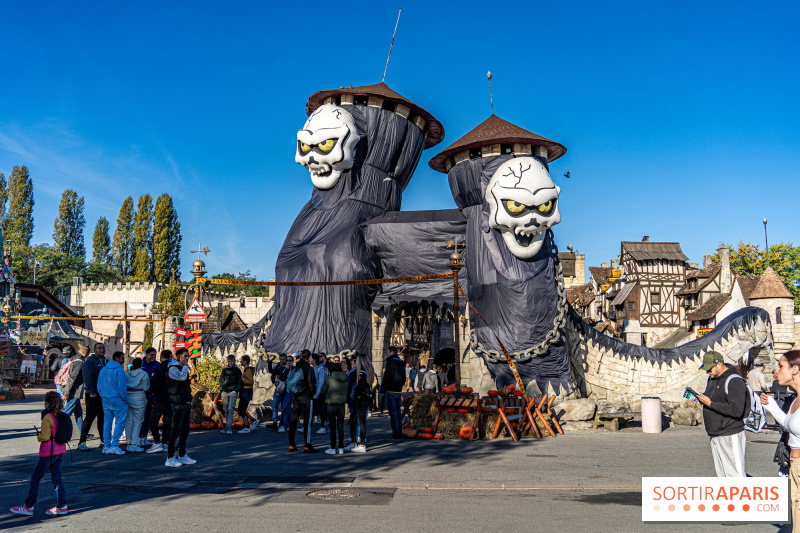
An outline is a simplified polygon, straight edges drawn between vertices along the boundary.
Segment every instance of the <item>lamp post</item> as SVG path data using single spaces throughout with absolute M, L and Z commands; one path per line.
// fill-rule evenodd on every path
M 460 351 L 459 318 L 458 313 L 459 305 L 458 272 L 464 267 L 463 259 L 460 253 L 458 253 L 456 243 L 456 251 L 450 255 L 448 266 L 453 271 L 454 303 L 453 309 L 454 345 L 455 357 L 454 361 L 455 369 L 455 380 L 458 387 L 461 385 Z
M 763 221 L 765 233 L 766 259 L 767 257 L 767 267 L 770 267 L 769 262 L 770 264 L 769 257 L 770 252 L 769 250 L 767 232 L 767 218 L 764 218 Z

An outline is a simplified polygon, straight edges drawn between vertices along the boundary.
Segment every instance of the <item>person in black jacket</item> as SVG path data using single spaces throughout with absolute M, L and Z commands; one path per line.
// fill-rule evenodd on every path
M 390 346 L 387 351 L 387 359 L 384 366 L 383 378 L 381 384 L 380 393 L 385 395 L 385 403 L 388 409 L 392 431 L 392 438 L 387 440 L 389 442 L 398 442 L 402 440 L 402 424 L 401 415 L 402 404 L 401 393 L 406 381 L 405 365 L 398 355 L 396 347 Z
M 99 373 L 106 364 L 105 351 L 105 345 L 97 342 L 94 346 L 94 352 L 89 355 L 82 365 L 82 374 L 84 383 L 86 414 L 83 420 L 77 449 L 81 451 L 89 451 L 86 441 L 88 437 L 91 426 L 95 419 L 97 420 L 97 426 L 99 435 L 103 436 L 104 414 L 102 400 L 97 390 L 97 384 Z M 101 443 L 101 447 L 105 447 L 105 443 Z
M 154 443 L 145 453 L 153 453 L 166 452 L 172 424 L 172 410 L 167 383 L 168 366 L 173 356 L 171 350 L 163 350 L 160 355 L 160 364 L 154 370 L 151 378 L 149 391 L 153 396 L 153 404 L 151 408 L 149 423 L 152 432 Z M 158 425 L 163 416 L 163 421 L 160 433 Z
M 62 389 L 63 398 L 66 403 L 63 412 L 69 416 L 74 416 L 76 425 L 79 431 L 82 429 L 83 411 L 81 404 L 81 398 L 83 397 L 84 387 L 82 368 L 84 360 L 83 350 L 88 354 L 88 347 L 82 345 L 81 352 L 72 356 L 69 363 L 69 377 L 66 383 Z
M 703 364 L 700 368 L 710 375 L 704 394 L 698 394 L 698 401 L 704 406 L 703 413 L 705 429 L 710 438 L 712 453 L 717 477 L 745 477 L 745 452 L 746 440 L 743 420 L 750 412 L 749 395 L 744 378 L 730 365 L 725 364 L 722 354 L 710 350 L 704 357 Z
M 311 354 L 310 350 L 303 350 L 300 355 L 299 359 L 296 363 L 293 371 L 301 371 L 303 375 L 301 383 L 297 386 L 299 390 L 289 390 L 293 395 L 293 399 L 291 409 L 291 421 L 289 427 L 289 452 L 297 452 L 295 438 L 298 424 L 301 414 L 304 422 L 304 453 L 319 453 L 310 442 L 311 426 L 311 405 L 313 396 L 316 392 L 316 378 L 315 373 L 309 362 Z M 291 373 L 288 379 L 291 385 L 292 378 Z
M 227 357 L 227 366 L 221 371 L 219 381 L 219 389 L 223 407 L 225 426 L 220 432 L 224 434 L 231 435 L 236 404 L 239 392 L 242 387 L 242 372 L 236 365 L 235 355 L 229 354 Z
M 168 443 L 168 458 L 164 466 L 175 467 L 197 463 L 191 458 L 186 453 L 186 444 L 188 436 L 191 412 L 192 396 L 190 380 L 189 353 L 187 349 L 182 348 L 177 351 L 176 358 L 169 363 L 166 381 L 173 413 L 172 426 Z M 175 454 L 176 442 L 178 440 L 178 455 Z
M 273 404 L 272 419 L 275 427 L 281 432 L 285 432 L 289 425 L 291 417 L 291 404 L 293 396 L 285 390 L 285 384 L 291 369 L 286 354 L 279 354 L 279 362 L 276 366 L 272 360 L 268 360 L 268 371 L 271 375 L 272 382 L 276 387 L 273 396 Z M 278 391 L 279 386 L 283 386 L 283 391 Z
M 359 453 L 366 453 L 366 424 L 367 412 L 373 400 L 372 390 L 367 381 L 367 371 L 363 369 L 359 371 L 357 380 L 353 392 L 353 397 L 355 409 L 355 415 L 358 423 L 354 441 L 358 443 L 354 447 L 353 443 L 344 450 Z M 353 433 L 351 425 L 351 434 Z

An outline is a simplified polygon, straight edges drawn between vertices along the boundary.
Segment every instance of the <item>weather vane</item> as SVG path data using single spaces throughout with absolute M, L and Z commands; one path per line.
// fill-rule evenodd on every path
M 459 250 L 457 249 L 459 244 L 462 244 L 462 250 L 465 246 L 465 243 L 459 243 L 458 244 L 457 239 L 449 239 L 445 242 L 447 243 L 447 248 L 455 247 L 455 251 L 457 252 Z
M 211 250 L 207 247 L 203 247 L 202 248 L 200 244 L 198 244 L 198 250 L 190 250 L 190 253 L 197 253 L 198 255 L 198 261 L 200 258 L 200 253 L 202 253 L 206 256 L 210 251 Z
M 388 68 L 389 60 L 392 52 L 393 44 L 396 34 L 397 28 L 399 24 L 399 20 L 402 9 L 399 9 L 398 16 L 393 34 L 392 40 L 391 41 L 389 53 L 387 57 L 387 60 L 382 80 L 382 82 L 385 82 L 385 79 Z

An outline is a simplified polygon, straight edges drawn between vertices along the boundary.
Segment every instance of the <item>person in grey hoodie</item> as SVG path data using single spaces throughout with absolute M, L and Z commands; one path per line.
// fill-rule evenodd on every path
M 103 449 L 103 454 L 123 455 L 125 452 L 119 448 L 119 442 L 126 423 L 128 407 L 128 400 L 126 378 L 122 365 L 125 355 L 121 352 L 115 352 L 111 359 L 99 373 L 97 381 L 97 390 L 102 399 L 104 415 L 103 438 L 105 445 Z M 113 435 L 112 432 L 112 424 L 114 424 Z
M 319 395 L 325 399 L 327 416 L 328 417 L 330 432 L 330 448 L 324 453 L 329 454 L 343 454 L 345 405 L 347 401 L 349 389 L 349 379 L 347 374 L 342 371 L 342 366 L 338 363 L 334 363 L 331 368 L 331 373 L 322 385 Z M 338 449 L 336 445 L 336 439 L 338 433 Z
M 126 451 L 131 452 L 142 452 L 145 450 L 137 444 L 137 440 L 140 433 L 147 403 L 146 392 L 150 387 L 150 382 L 149 377 L 146 371 L 142 369 L 143 360 L 137 357 L 132 362 L 131 368 L 126 375 L 126 382 L 128 398 L 128 409 L 126 425 L 127 446 Z

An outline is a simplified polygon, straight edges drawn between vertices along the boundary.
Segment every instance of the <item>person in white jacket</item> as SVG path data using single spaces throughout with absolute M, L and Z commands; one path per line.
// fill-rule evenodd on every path
M 790 449 L 790 460 L 789 477 L 791 485 L 791 505 L 793 529 L 794 533 L 800 532 L 800 507 L 798 503 L 800 499 L 800 441 L 800 403 L 796 399 L 785 414 L 772 396 L 762 393 L 760 397 L 761 402 L 775 419 L 789 434 L 788 445 Z M 800 350 L 793 350 L 786 352 L 781 358 L 775 376 L 779 384 L 791 388 L 797 395 L 800 391 Z
M 142 368 L 142 359 L 137 357 L 132 362 L 131 368 L 126 375 L 126 384 L 128 399 L 128 412 L 126 422 L 127 452 L 142 452 L 145 450 L 138 445 L 134 436 L 138 436 L 140 433 L 147 403 L 146 394 L 150 387 L 149 375 Z

